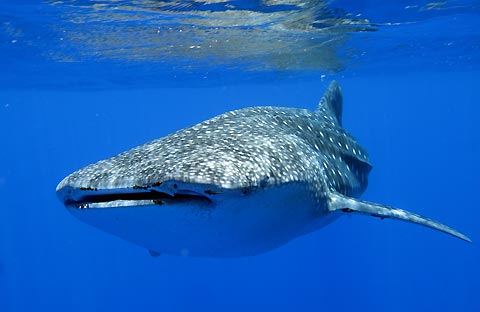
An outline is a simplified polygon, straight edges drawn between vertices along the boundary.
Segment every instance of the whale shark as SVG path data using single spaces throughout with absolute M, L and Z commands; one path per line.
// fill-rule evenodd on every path
M 383 219 L 390 218 L 411 222 L 441 231 L 470 242 L 468 237 L 452 228 L 426 217 L 401 209 L 357 199 L 367 188 L 369 172 L 372 168 L 366 151 L 342 126 L 342 94 L 338 83 L 333 80 L 322 98 L 316 110 L 267 106 L 258 106 L 231 111 L 85 167 L 69 175 L 57 185 L 56 194 L 71 214 L 86 223 L 148 249 L 153 256 L 164 254 L 200 257 L 238 257 L 251 256 L 267 252 L 283 245 L 295 238 L 322 228 L 343 215 L 362 214 Z

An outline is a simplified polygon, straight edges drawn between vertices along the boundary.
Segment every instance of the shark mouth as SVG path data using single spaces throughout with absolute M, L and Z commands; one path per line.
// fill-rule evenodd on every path
M 202 206 L 207 207 L 212 205 L 212 200 L 204 194 L 188 190 L 183 190 L 170 194 L 155 190 L 148 190 L 150 191 L 126 189 L 112 190 L 73 189 L 66 192 L 71 194 L 63 198 L 64 205 L 69 208 L 85 209 L 90 208 L 103 208 L 128 207 L 154 205 L 178 205 L 176 204 Z M 75 196 L 71 195 L 75 192 Z

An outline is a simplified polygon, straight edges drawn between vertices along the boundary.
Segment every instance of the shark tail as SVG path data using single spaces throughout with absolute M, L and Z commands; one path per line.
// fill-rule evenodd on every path
M 444 232 L 468 242 L 472 242 L 470 238 L 454 229 L 438 222 L 414 213 L 408 212 L 408 211 L 392 207 L 351 198 L 338 193 L 331 192 L 329 195 L 329 203 L 328 207 L 329 211 L 341 211 L 346 213 L 357 212 L 381 218 L 393 218 L 409 222 L 418 224 Z

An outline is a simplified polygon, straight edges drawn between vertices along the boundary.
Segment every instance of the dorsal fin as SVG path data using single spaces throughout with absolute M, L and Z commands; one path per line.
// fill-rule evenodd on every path
M 337 123 L 341 126 L 342 122 L 342 95 L 341 90 L 339 85 L 336 81 L 332 81 L 329 86 L 327 90 L 321 100 L 317 109 L 317 112 L 333 117 Z

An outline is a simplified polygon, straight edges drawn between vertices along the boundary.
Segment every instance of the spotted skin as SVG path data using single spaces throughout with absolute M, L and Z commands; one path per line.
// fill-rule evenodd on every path
M 318 185 L 313 191 L 324 193 L 321 185 L 327 184 L 330 189 L 334 189 L 349 196 L 361 194 L 367 185 L 367 176 L 370 169 L 366 152 L 350 135 L 337 124 L 331 116 L 322 114 L 321 110 L 314 112 L 303 109 L 272 107 L 252 107 L 228 112 L 189 128 L 183 129 L 172 134 L 137 147 L 113 157 L 88 166 L 70 175 L 59 184 L 58 189 L 66 186 L 102 189 L 149 185 L 155 183 L 173 180 L 195 183 L 210 184 L 229 189 L 255 187 L 267 176 L 269 184 L 281 184 L 297 181 L 304 181 Z

